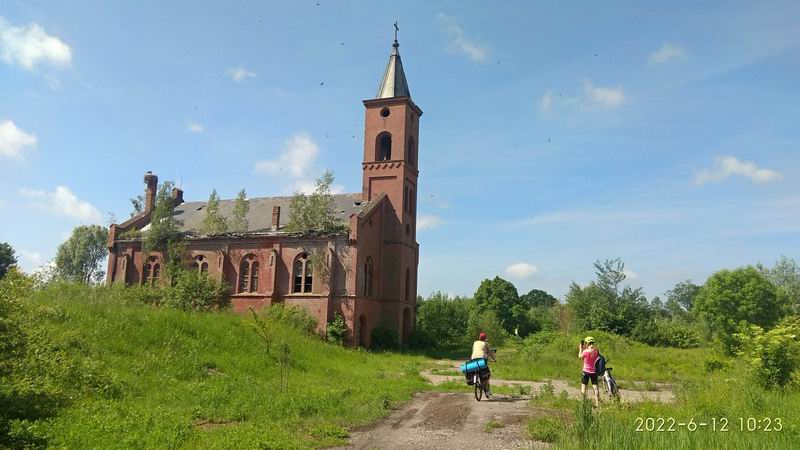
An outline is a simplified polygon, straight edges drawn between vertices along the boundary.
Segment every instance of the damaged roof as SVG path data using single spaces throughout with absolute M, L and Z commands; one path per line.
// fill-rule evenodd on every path
M 247 215 L 248 225 L 248 232 L 266 231 L 271 230 L 273 206 L 280 206 L 279 230 L 287 225 L 290 214 L 291 195 L 282 197 L 261 197 L 249 199 L 250 208 Z M 185 202 L 175 207 L 174 217 L 182 222 L 179 231 L 191 234 L 198 233 L 206 214 L 207 201 L 199 202 Z M 334 210 L 337 216 L 343 224 L 348 224 L 350 216 L 361 212 L 368 202 L 361 200 L 362 193 L 334 194 Z M 219 214 L 230 220 L 236 200 L 219 200 Z

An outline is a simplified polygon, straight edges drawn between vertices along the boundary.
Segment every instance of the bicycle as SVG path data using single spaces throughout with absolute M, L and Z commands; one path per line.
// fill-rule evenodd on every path
M 605 393 L 614 401 L 619 401 L 620 399 L 619 389 L 617 384 L 611 372 L 614 369 L 611 367 L 606 367 L 603 376 L 603 384 Z
M 485 383 L 487 382 L 486 378 L 485 373 L 480 372 L 476 372 L 473 374 L 474 394 L 477 401 L 481 401 L 482 396 L 486 393 Z

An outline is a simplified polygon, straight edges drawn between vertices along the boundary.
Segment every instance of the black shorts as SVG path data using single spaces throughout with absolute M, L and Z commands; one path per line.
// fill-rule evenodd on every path
M 590 378 L 594 386 L 598 385 L 598 377 L 596 373 L 592 373 L 582 372 L 582 375 L 581 384 L 586 385 L 587 385 Z

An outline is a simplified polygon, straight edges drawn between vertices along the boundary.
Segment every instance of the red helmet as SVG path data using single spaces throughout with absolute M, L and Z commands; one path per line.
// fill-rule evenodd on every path
M 479 335 L 479 340 L 486 340 L 487 338 L 487 334 L 484 332 L 480 332 Z

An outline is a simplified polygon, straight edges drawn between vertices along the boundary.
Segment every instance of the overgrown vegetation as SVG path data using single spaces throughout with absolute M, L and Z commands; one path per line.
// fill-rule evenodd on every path
M 230 232 L 243 233 L 247 232 L 249 228 L 249 224 L 247 219 L 247 215 L 250 209 L 250 204 L 244 189 L 241 189 L 238 194 L 234 202 L 232 214 L 228 223 Z
M 142 297 L 155 291 L 144 288 L 96 287 L 59 282 L 41 291 L 33 291 L 28 278 L 15 276 L 0 282 L 0 318 L 5 325 L 10 305 L 14 304 L 16 332 L 7 327 L 0 329 L 3 367 L 12 366 L 13 373 L 0 374 L 0 446 L 48 446 L 61 448 L 316 448 L 344 444 L 350 427 L 368 424 L 386 414 L 391 406 L 410 398 L 412 392 L 426 388 L 418 374 L 421 358 L 391 354 L 373 354 L 329 344 L 315 336 L 315 322 L 301 309 L 273 307 L 256 316 L 271 329 L 277 340 L 269 349 L 255 330 L 253 317 L 242 317 L 224 311 L 190 312 L 172 308 L 156 308 L 142 304 Z M 7 345 L 16 341 L 14 353 Z
M 205 215 L 200 228 L 200 233 L 208 235 L 222 234 L 228 232 L 228 226 L 227 219 L 219 212 L 219 205 L 220 199 L 215 189 L 213 189 L 206 204 L 205 211 Z
M 55 259 L 55 271 L 58 276 L 64 279 L 83 283 L 98 282 L 105 276 L 105 271 L 101 270 L 102 263 L 108 255 L 107 245 L 108 239 L 108 233 L 107 229 L 98 225 L 84 225 L 74 228 L 69 238 L 58 247 Z
M 346 225 L 341 223 L 335 212 L 333 195 L 331 190 L 334 180 L 334 175 L 329 169 L 315 182 L 315 191 L 309 195 L 298 191 L 291 197 L 289 217 L 286 230 L 292 232 L 313 232 L 323 234 L 334 234 L 346 230 Z
M 175 205 L 172 196 L 173 182 L 167 181 L 161 185 L 157 194 L 155 206 L 151 214 L 150 227 L 143 236 L 143 251 L 147 254 L 154 252 L 162 253 L 166 278 L 171 281 L 182 267 L 185 250 L 185 244 L 180 233 L 181 221 L 174 216 Z

